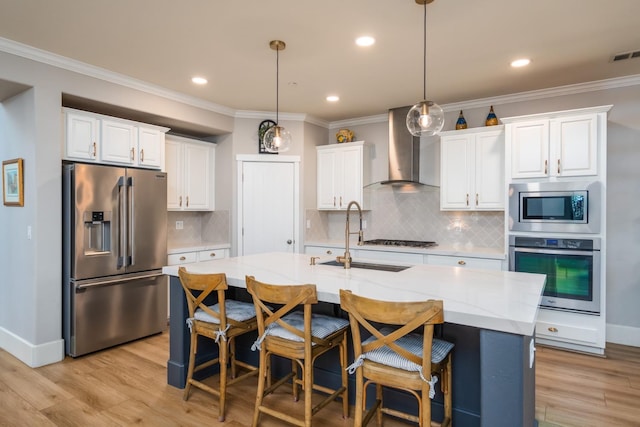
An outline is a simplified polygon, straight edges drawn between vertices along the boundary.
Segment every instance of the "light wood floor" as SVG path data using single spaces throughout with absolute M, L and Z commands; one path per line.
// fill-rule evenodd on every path
M 168 356 L 168 334 L 166 333 L 76 359 L 67 358 L 62 362 L 35 369 L 30 368 L 0 349 L 0 426 L 186 426 L 217 425 L 217 402 L 215 398 L 199 390 L 193 390 L 188 401 L 182 401 L 182 390 L 166 385 L 166 363 Z M 640 426 L 640 349 L 609 344 L 606 359 L 539 347 L 537 353 L 536 415 L 542 427 L 570 426 L 574 427 L 599 426 Z M 230 388 L 226 427 L 246 426 L 250 424 L 255 396 L 255 378 L 250 378 Z M 313 424 L 324 427 L 351 426 L 352 419 L 342 421 L 339 404 L 334 402 L 317 414 Z M 301 402 L 294 403 L 286 387 L 280 394 L 269 397 L 291 413 L 300 413 Z M 281 422 L 262 416 L 263 426 L 282 426 Z M 384 421 L 387 427 L 406 426 L 401 421 Z

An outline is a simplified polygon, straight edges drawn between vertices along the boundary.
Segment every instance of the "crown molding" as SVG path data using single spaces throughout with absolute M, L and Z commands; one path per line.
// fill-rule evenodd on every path
M 234 117 L 236 110 L 178 92 L 169 90 L 160 86 L 154 85 L 147 82 L 78 61 L 11 40 L 0 37 L 0 50 L 4 52 L 77 73 L 119 85 L 193 106 L 217 113 Z
M 445 104 L 441 105 L 444 111 L 448 112 L 483 107 L 490 105 L 498 105 L 519 102 L 523 102 L 548 98 L 619 88 L 640 85 L 640 74 L 635 75 L 601 80 L 597 81 L 561 86 L 545 89 L 517 93 L 500 96 L 483 98 L 455 103 Z M 387 114 L 378 115 L 346 120 L 338 121 L 329 123 L 329 129 L 388 121 Z
M 98 67 L 94 66 L 24 44 L 0 37 L 0 51 L 88 76 L 183 103 L 217 113 L 237 118 L 274 119 L 276 113 L 268 112 L 237 110 L 174 91 Z M 563 96 L 640 85 L 640 74 L 629 76 L 562 86 L 551 88 L 477 99 L 441 105 L 444 111 L 454 111 L 509 103 L 522 102 L 554 97 Z M 306 122 L 330 129 L 334 129 L 349 126 L 386 122 L 388 118 L 386 113 L 382 114 L 332 122 L 327 122 L 309 115 L 300 113 L 279 113 L 279 119 Z

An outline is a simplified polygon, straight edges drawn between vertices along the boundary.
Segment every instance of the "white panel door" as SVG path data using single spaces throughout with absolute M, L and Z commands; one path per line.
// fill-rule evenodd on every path
M 275 251 L 282 252 L 296 252 L 294 210 L 295 212 L 295 182 L 294 163 L 284 162 L 252 162 L 244 161 L 242 165 L 242 235 L 238 237 L 242 240 L 242 252 L 238 255 L 248 255 Z

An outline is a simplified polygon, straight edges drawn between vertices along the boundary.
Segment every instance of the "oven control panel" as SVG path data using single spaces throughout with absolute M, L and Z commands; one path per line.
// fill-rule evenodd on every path
M 568 239 L 562 238 L 540 237 L 516 236 L 510 236 L 510 246 L 518 247 L 541 248 L 555 249 L 576 250 L 583 250 L 587 251 L 600 250 L 600 238 L 584 239 Z

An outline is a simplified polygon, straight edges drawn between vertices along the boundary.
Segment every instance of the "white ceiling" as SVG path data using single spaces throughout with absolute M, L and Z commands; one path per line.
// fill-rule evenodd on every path
M 269 40 L 283 39 L 288 47 L 280 53 L 280 75 L 279 112 L 304 113 L 328 122 L 384 113 L 388 108 L 412 104 L 423 99 L 423 8 L 412 0 L 242 0 L 120 0 L 98 1 L 58 0 L 0 0 L 0 36 L 234 109 L 254 111 L 274 111 L 276 103 L 276 52 L 269 48 Z M 640 58 L 611 63 L 612 54 L 640 50 L 640 0 L 437 0 L 427 7 L 427 98 L 443 104 L 605 79 L 640 74 Z M 375 46 L 358 49 L 353 39 L 364 34 L 376 37 Z M 512 70 L 509 61 L 521 57 L 531 57 L 531 66 Z M 200 88 L 189 81 L 195 74 L 207 77 L 210 84 Z M 324 100 L 328 94 L 338 94 L 342 100 L 333 105 Z

